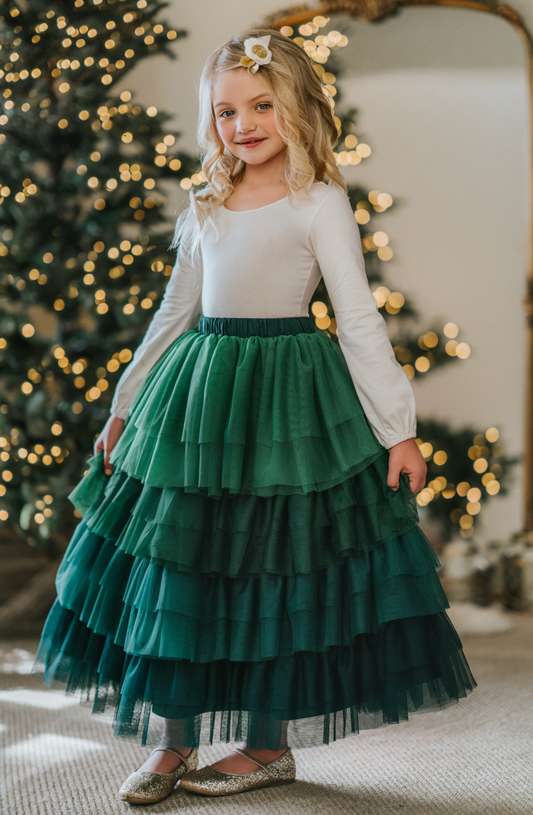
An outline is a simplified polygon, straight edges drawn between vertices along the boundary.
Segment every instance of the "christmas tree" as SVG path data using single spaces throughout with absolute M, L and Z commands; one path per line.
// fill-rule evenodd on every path
M 0 120 L 0 524 L 52 556 L 59 553 L 77 521 L 67 495 L 83 474 L 95 440 L 108 416 L 114 385 L 142 337 L 162 295 L 174 261 L 174 252 L 167 252 L 172 236 L 165 213 L 164 179 L 190 178 L 193 160 L 176 149 L 178 134 L 164 126 L 171 116 L 137 104 L 131 91 L 115 91 L 115 86 L 139 61 L 159 52 L 174 58 L 171 43 L 184 35 L 156 17 L 169 4 L 144 0 L 57 0 L 53 2 L 1 0 L 0 5 L 0 80 L 4 107 Z

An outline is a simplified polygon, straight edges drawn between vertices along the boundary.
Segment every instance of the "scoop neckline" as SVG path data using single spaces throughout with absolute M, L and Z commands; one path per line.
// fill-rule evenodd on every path
M 241 214 L 253 212 L 260 211 L 273 206 L 283 201 L 288 200 L 289 196 L 288 194 L 282 198 L 261 207 L 251 209 L 243 210 L 229 210 L 223 203 L 223 209 L 227 212 L 238 214 Z M 323 182 L 316 181 L 311 185 L 314 186 L 317 184 L 323 184 L 326 186 Z
M 288 194 L 282 198 L 263 206 L 251 209 L 243 210 L 232 210 L 228 209 L 224 204 L 223 207 L 225 211 L 236 214 L 242 214 L 259 211 L 273 206 L 283 201 L 287 200 Z

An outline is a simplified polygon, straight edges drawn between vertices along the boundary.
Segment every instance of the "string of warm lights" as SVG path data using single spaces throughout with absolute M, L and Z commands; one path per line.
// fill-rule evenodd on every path
M 481 510 L 482 489 L 469 481 L 462 481 L 455 485 L 443 476 L 439 476 L 429 482 L 425 488 L 417 495 L 418 506 L 424 507 L 440 498 L 450 500 L 457 496 L 463 500 L 463 506 L 454 507 L 449 514 L 453 524 L 459 524 L 459 534 L 466 539 L 474 533 L 474 520 Z M 483 434 L 478 434 L 472 439 L 473 443 L 468 449 L 467 454 L 475 474 L 471 480 L 481 484 L 486 497 L 492 497 L 500 493 L 503 470 L 502 464 L 498 461 L 504 454 L 504 446 L 498 441 L 500 435 L 497 427 L 491 427 Z M 426 462 L 432 462 L 439 467 L 444 466 L 449 458 L 444 450 L 434 450 L 432 444 L 417 437 L 417 443 Z
M 9 9 L 11 27 L 0 51 L 0 77 L 4 107 L 0 120 L 0 146 L 17 127 L 35 126 L 35 118 L 67 139 L 74 130 L 79 144 L 95 143 L 95 149 L 72 167 L 70 156 L 65 164 L 77 180 L 74 204 L 82 200 L 85 213 L 88 205 L 97 213 L 115 209 L 127 189 L 133 192 L 127 199 L 132 222 L 140 228 L 167 200 L 156 187 L 161 171 L 183 174 L 181 159 L 173 154 L 177 136 L 162 130 L 157 107 L 136 105 L 129 90 L 96 106 L 79 104 L 79 88 L 86 82 L 100 82 L 108 90 L 140 57 L 179 37 L 175 29 L 150 19 L 156 12 L 141 0 L 121 12 L 117 6 L 115 19 L 109 19 L 109 8 L 115 0 L 76 0 L 73 8 L 89 12 L 74 25 L 75 14 L 60 13 L 50 8 L 40 14 L 37 9 Z M 96 325 L 91 314 L 101 319 L 112 309 L 135 327 L 135 314 L 155 308 L 164 287 L 159 283 L 151 286 L 142 274 L 133 274 L 134 268 L 147 268 L 168 278 L 172 270 L 166 252 L 158 255 L 148 233 L 116 240 L 98 239 L 86 251 L 64 252 L 64 245 L 42 252 L 22 274 L 17 274 L 19 250 L 11 223 L 0 234 L 0 255 L 9 265 L 2 282 L 20 292 L 32 286 L 45 287 L 37 302 L 47 303 L 56 315 L 81 314 L 92 331 Z M 71 415 L 77 416 L 111 390 L 111 379 L 132 359 L 132 349 L 125 347 L 110 356 L 101 364 L 74 352 L 69 345 L 53 344 L 40 360 L 34 359 L 17 387 L 21 398 L 31 400 L 43 390 L 55 395 L 69 381 L 68 392 L 79 391 L 79 397 L 70 400 Z M 17 427 L 0 432 L 0 498 L 9 499 L 8 488 L 19 489 L 20 477 L 39 494 L 44 490 L 39 468 L 63 467 L 75 448 L 67 436 L 63 443 L 28 444 Z M 11 210 L 36 207 L 43 211 L 50 206 L 48 170 L 43 159 L 36 175 L 30 168 L 22 182 L 0 181 L 0 204 L 7 202 Z M 28 531 L 36 523 L 40 536 L 49 534 L 44 528 L 57 511 L 50 507 L 54 497 L 47 493 L 27 500 L 20 513 L 19 526 Z M 33 320 L 26 318 L 18 327 L 18 336 L 29 342 L 41 341 Z M 113 169 L 103 138 L 125 146 Z M 68 434 L 68 421 L 52 420 L 48 432 L 53 438 Z M 0 353 L 13 354 L 18 339 L 8 332 L 0 341 Z M 158 123 L 150 140 L 139 134 L 147 132 L 150 120 Z M 9 518 L 10 501 L 0 508 L 0 521 Z M 9 403 L 0 404 L 0 418 L 13 412 Z M 29 217 L 22 209 L 13 219 L 20 222 Z M 123 287 L 115 288 L 124 276 L 128 280 Z M 51 235 L 62 234 L 58 224 Z M 66 278 L 63 292 L 57 282 Z M 105 8 L 106 14 L 100 18 L 97 10 Z
M 119 97 L 125 103 L 117 107 L 102 105 L 96 111 L 99 118 L 93 118 L 89 125 L 94 132 L 100 129 L 109 130 L 113 127 L 112 118 L 118 114 L 138 116 L 143 113 L 150 117 L 156 117 L 158 112 L 156 107 L 150 106 L 144 111 L 140 105 L 132 106 L 129 102 L 132 93 L 124 90 Z M 174 173 L 182 167 L 181 161 L 173 155 L 164 155 L 176 140 L 174 135 L 168 134 L 155 144 L 154 164 L 159 167 L 167 165 Z M 141 166 L 136 163 L 129 164 L 124 162 L 118 167 L 117 176 L 123 181 L 140 181 L 143 177 Z M 101 189 L 111 193 L 118 188 L 118 179 L 113 177 L 104 180 L 92 174 L 86 181 L 88 187 L 93 190 Z M 40 188 L 30 178 L 25 178 L 22 184 L 22 190 L 15 194 L 15 200 L 22 205 L 31 195 L 35 195 Z M 142 205 L 146 208 L 163 205 L 167 202 L 165 196 L 160 195 L 156 198 L 149 196 L 142 201 L 139 197 L 133 198 L 129 205 L 136 209 Z M 13 192 L 6 184 L 0 187 L 0 204 Z M 96 197 L 93 203 L 94 209 L 101 210 L 106 206 L 106 197 Z M 132 143 L 134 137 L 130 131 L 123 131 L 120 139 L 126 144 Z M 148 177 L 143 180 L 143 185 L 146 190 L 153 190 L 156 182 L 153 178 Z M 78 166 L 76 171 L 78 175 L 85 176 L 90 168 L 83 163 Z M 102 155 L 97 151 L 93 151 L 89 157 L 93 165 L 100 161 Z M 87 121 L 91 118 L 89 111 L 83 110 L 78 114 L 81 121 Z M 206 178 L 201 173 L 194 177 L 194 183 L 202 183 Z M 134 216 L 136 220 L 142 220 L 145 214 L 141 209 Z M 39 103 L 46 109 L 50 103 L 50 99 L 44 99 Z M 64 128 L 67 120 L 60 119 L 57 126 Z M 8 117 L 0 117 L 0 124 L 6 124 Z M 30 110 L 29 104 L 24 112 Z

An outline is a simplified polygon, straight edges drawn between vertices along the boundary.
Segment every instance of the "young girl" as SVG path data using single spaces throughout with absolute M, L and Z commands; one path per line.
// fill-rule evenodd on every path
M 134 804 L 160 801 L 173 790 L 178 779 L 187 791 L 218 796 L 295 781 L 295 763 L 290 748 L 319 744 L 408 718 L 409 713 L 441 709 L 467 695 L 476 685 L 446 610 L 448 604 L 435 571 L 439 563 L 418 525 L 414 494 L 424 486 L 426 467 L 416 443 L 415 404 L 410 384 L 396 358 L 367 282 L 358 228 L 332 150 L 338 135 L 329 104 L 306 52 L 275 30 L 254 30 L 235 37 L 210 56 L 202 76 L 199 133 L 207 186 L 194 194 L 176 230 L 177 259 L 160 308 L 115 391 L 111 415 L 96 443 L 88 471 L 70 497 L 83 515 L 57 576 L 58 597 L 45 626 L 36 663 L 49 685 L 66 682 L 68 691 L 81 688 L 96 713 L 115 707 L 115 735 L 157 746 L 146 762 L 125 780 L 119 797 Z M 322 274 L 334 307 L 340 347 L 314 328 L 307 308 Z M 198 771 L 198 744 L 216 740 L 245 742 L 245 747 Z

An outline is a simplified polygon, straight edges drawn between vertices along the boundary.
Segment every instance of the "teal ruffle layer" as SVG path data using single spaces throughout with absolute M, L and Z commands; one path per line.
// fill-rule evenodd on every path
M 94 632 L 111 638 L 129 654 L 166 659 L 186 659 L 200 663 L 223 659 L 238 661 L 254 661 L 289 655 L 302 651 L 322 652 L 334 645 L 349 645 L 359 634 L 377 631 L 379 626 L 394 619 L 438 613 L 449 606 L 435 570 L 440 563 L 418 526 L 398 537 L 387 540 L 372 551 L 346 558 L 343 564 L 305 575 L 246 578 L 213 577 L 174 571 L 128 555 L 92 531 L 81 522 L 57 575 L 58 598 L 62 606 L 72 610 Z

